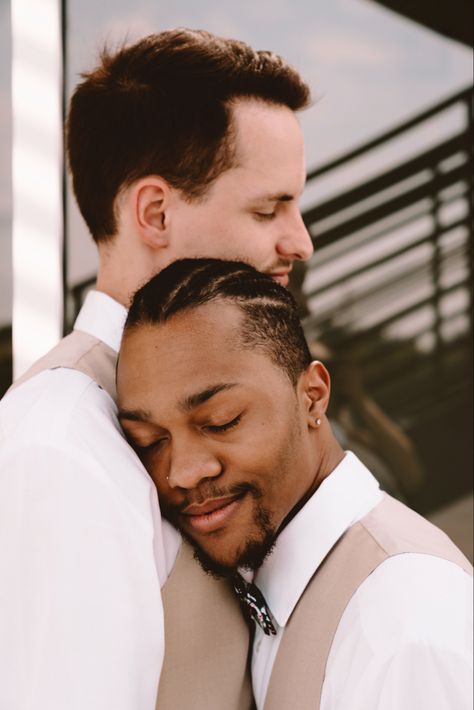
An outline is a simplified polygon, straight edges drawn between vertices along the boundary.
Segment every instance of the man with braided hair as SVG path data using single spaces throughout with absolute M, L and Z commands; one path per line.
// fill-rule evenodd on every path
M 255 628 L 252 655 L 252 679 L 257 710 L 472 710 L 472 566 L 445 534 L 394 498 L 381 492 L 376 479 L 353 453 L 341 450 L 326 416 L 330 389 L 329 373 L 321 362 L 312 361 L 291 295 L 266 275 L 245 264 L 208 259 L 186 259 L 170 265 L 136 294 L 130 309 L 119 358 L 117 378 L 119 417 L 130 441 L 157 485 L 164 515 L 190 540 L 204 569 L 230 582 Z

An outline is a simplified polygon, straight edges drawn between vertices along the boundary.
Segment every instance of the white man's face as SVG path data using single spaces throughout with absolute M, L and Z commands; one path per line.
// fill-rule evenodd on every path
M 234 104 L 233 113 L 236 131 L 236 166 L 223 173 L 214 183 L 201 201 L 186 202 L 177 191 L 173 192 L 169 213 L 170 246 L 167 250 L 165 266 L 176 259 L 187 257 L 210 257 L 241 260 L 251 264 L 259 270 L 270 274 L 283 285 L 287 285 L 289 273 L 295 260 L 308 260 L 313 251 L 312 243 L 301 217 L 298 204 L 305 182 L 304 144 L 301 129 L 294 113 L 289 108 L 250 100 L 240 100 Z

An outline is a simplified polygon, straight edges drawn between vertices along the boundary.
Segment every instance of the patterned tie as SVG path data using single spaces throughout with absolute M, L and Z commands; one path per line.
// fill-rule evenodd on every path
M 232 584 L 241 604 L 242 609 L 247 616 L 252 619 L 259 625 L 266 635 L 276 635 L 277 632 L 272 619 L 271 613 L 260 590 L 252 583 L 248 583 L 240 574 L 236 574 L 232 580 Z

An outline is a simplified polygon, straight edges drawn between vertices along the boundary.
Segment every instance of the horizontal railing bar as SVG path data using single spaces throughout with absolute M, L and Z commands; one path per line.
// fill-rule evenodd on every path
M 401 210 L 417 202 L 426 197 L 435 197 L 435 194 L 453 182 L 453 173 L 437 175 L 428 183 L 421 185 L 410 192 L 404 193 L 372 208 L 320 234 L 312 235 L 315 247 L 320 249 L 334 242 L 345 238 L 367 226 Z M 455 179 L 458 180 L 464 173 L 462 167 L 455 170 Z
M 394 188 L 400 183 L 414 177 L 427 170 L 435 172 L 437 166 L 443 159 L 464 151 L 466 155 L 466 163 L 445 174 L 452 175 L 455 170 L 464 170 L 469 174 L 469 154 L 470 142 L 468 133 L 463 133 L 414 158 L 362 184 L 326 201 L 322 202 L 303 212 L 302 216 L 307 225 L 348 208 L 387 189 Z
M 394 128 L 363 144 L 349 152 L 319 167 L 312 170 L 308 173 L 307 180 L 309 181 L 353 160 L 420 124 L 457 103 L 464 103 L 469 111 L 469 102 L 471 98 L 472 87 L 467 87 L 447 99 L 431 107 L 419 114 Z
M 346 331 L 344 339 L 350 342 L 356 342 L 361 339 L 369 339 L 374 334 L 378 334 L 385 328 L 400 319 L 424 307 L 429 306 L 435 307 L 440 296 L 432 296 L 426 299 L 423 299 L 405 309 L 398 312 L 378 323 L 362 330 L 354 330 L 349 333 Z M 461 286 L 468 285 L 466 281 L 460 282 L 443 289 L 441 296 L 444 296 L 459 289 Z M 313 314 L 312 321 L 313 327 L 321 327 L 326 324 L 330 324 L 330 320 L 327 319 L 320 321 Z M 331 330 L 329 327 L 326 332 L 330 334 Z M 467 306 L 465 311 L 468 312 Z
M 352 332 L 363 333 L 370 332 L 373 328 L 384 327 L 386 323 L 389 325 L 393 322 L 402 319 L 412 312 L 431 305 L 435 307 L 438 300 L 452 292 L 461 288 L 468 288 L 467 278 L 461 278 L 454 283 L 444 287 L 437 292 L 435 291 L 425 298 L 419 298 L 410 305 L 405 307 L 389 316 L 381 319 L 373 326 L 362 328 L 358 328 Z M 429 278 L 431 271 L 430 264 L 424 263 L 421 268 L 417 267 L 404 273 L 403 277 L 394 278 L 386 284 L 385 293 L 385 297 L 378 300 L 381 305 L 387 303 L 387 296 L 389 291 L 400 291 L 402 284 L 406 292 L 408 282 L 418 282 L 421 277 Z M 349 305 L 359 307 L 366 301 L 373 301 L 380 292 L 380 288 L 375 287 L 352 299 Z M 330 325 L 332 315 L 328 310 L 319 318 L 313 313 L 313 326 L 319 326 L 322 324 Z
M 380 266 L 392 260 L 397 257 L 402 255 L 426 243 L 432 243 L 435 239 L 439 239 L 442 235 L 453 229 L 463 226 L 468 226 L 467 219 L 462 219 L 449 225 L 444 229 L 435 232 L 431 232 L 418 240 L 409 244 L 395 252 L 391 252 L 375 261 L 369 262 L 363 267 L 349 272 L 343 276 L 331 281 L 328 285 L 310 292 L 306 295 L 311 298 L 324 293 L 331 289 L 340 285 L 354 278 Z M 376 238 L 381 237 L 378 234 Z
M 378 220 L 377 222 L 369 223 L 357 232 L 351 234 L 350 236 L 357 239 L 357 243 L 356 247 L 352 246 L 342 252 L 342 259 L 345 256 L 351 251 L 358 250 L 379 239 L 385 237 L 392 232 L 403 228 L 427 216 L 432 216 L 432 208 L 424 206 L 428 199 L 424 199 L 414 203 L 403 210 L 404 217 L 401 219 L 393 219 L 398 213 L 388 216 L 391 219 L 390 223 L 380 227 L 380 223 L 385 223 L 386 219 Z M 319 242 L 319 237 L 317 237 L 318 242 L 316 254 L 319 259 L 318 263 L 309 268 L 308 271 L 313 271 L 321 268 L 335 259 L 341 259 L 341 254 L 335 255 L 328 254 L 328 247 L 333 246 L 337 241 L 322 247 Z M 370 234 L 361 237 L 361 233 L 370 229 Z M 407 210 L 411 207 L 410 215 L 406 215 Z M 412 208 L 418 206 L 416 211 Z M 374 232 L 374 227 L 379 230 Z

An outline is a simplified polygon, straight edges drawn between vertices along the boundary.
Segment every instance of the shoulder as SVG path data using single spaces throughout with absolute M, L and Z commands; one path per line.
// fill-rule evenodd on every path
M 78 422 L 78 417 L 82 420 L 85 414 L 94 414 L 94 419 L 101 415 L 109 418 L 115 416 L 115 405 L 108 395 L 87 375 L 75 370 L 64 368 L 57 368 L 42 371 L 6 394 L 0 403 L 0 431 L 5 443 L 13 443 L 18 437 L 23 441 L 27 440 L 31 443 L 41 441 L 53 441 L 49 438 L 64 437 L 71 428 L 78 425 L 83 428 L 87 421 Z
M 345 609 L 333 640 L 327 664 L 321 708 L 348 707 L 358 710 L 394 707 L 410 710 L 430 709 L 449 710 L 454 707 L 465 710 L 471 707 L 472 689 L 472 578 L 454 563 L 425 554 L 407 553 L 388 558 L 363 582 Z
M 154 488 L 150 478 L 136 455 L 124 437 L 117 419 L 115 402 L 89 376 L 74 370 L 58 369 L 44 371 L 14 390 L 2 401 L 0 411 L 0 499 L 3 494 L 17 497 L 22 506 L 37 507 L 38 496 L 55 506 L 61 501 L 65 510 L 112 506 L 117 514 L 124 509 L 143 520 L 146 530 L 150 528 L 150 498 L 154 496 Z
M 375 647 L 386 644 L 389 638 L 392 645 L 419 641 L 430 644 L 448 643 L 450 639 L 455 644 L 464 636 L 465 624 L 472 616 L 472 577 L 454 563 L 428 554 L 406 553 L 393 556 L 382 562 L 370 576 L 361 584 L 348 605 L 341 620 L 341 630 L 358 629 L 369 644 Z

